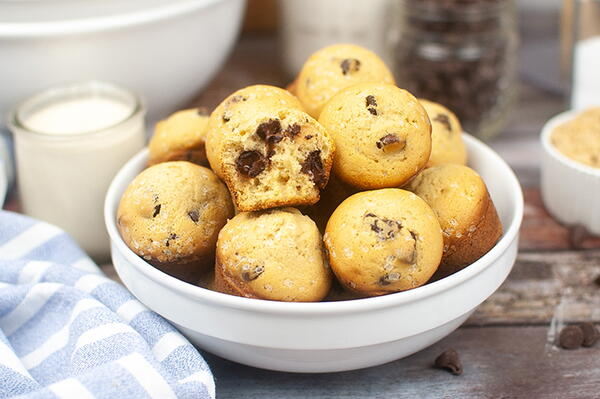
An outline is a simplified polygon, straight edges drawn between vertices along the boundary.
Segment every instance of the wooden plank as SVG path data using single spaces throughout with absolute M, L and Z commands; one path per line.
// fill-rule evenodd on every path
M 572 351 L 560 350 L 547 343 L 547 328 L 542 326 L 530 327 L 506 327 L 462 328 L 433 346 L 407 358 L 384 365 L 362 370 L 338 373 L 320 374 L 298 374 L 274 372 L 244 366 L 209 355 L 205 356 L 216 377 L 218 397 L 233 399 L 306 398 L 318 399 L 333 398 L 520 398 L 597 398 L 600 384 L 600 344 L 593 348 L 584 348 Z M 435 357 L 447 348 L 455 348 L 459 353 L 465 372 L 460 376 L 455 376 L 445 371 L 431 368 Z
M 471 325 L 507 325 L 556 324 L 555 328 L 560 328 L 563 323 L 577 321 L 591 321 L 600 322 L 600 287 L 594 280 L 600 276 L 600 249 L 591 251 L 547 252 L 524 253 L 520 254 L 512 272 L 499 290 L 480 306 L 466 324 Z
M 547 211 L 544 206 L 539 189 L 535 188 L 525 188 L 524 193 L 525 205 L 523 222 L 520 233 L 520 251 L 559 250 L 572 250 L 600 248 L 600 237 L 594 237 L 581 226 L 565 226 L 556 221 Z

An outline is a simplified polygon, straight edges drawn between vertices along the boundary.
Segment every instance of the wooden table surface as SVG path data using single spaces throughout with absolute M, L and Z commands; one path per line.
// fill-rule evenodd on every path
M 564 109 L 565 102 L 561 94 L 544 88 L 527 79 L 526 74 L 521 83 L 519 101 L 505 130 L 489 144 L 514 168 L 525 193 L 525 214 L 521 230 L 519 255 L 513 271 L 499 290 L 479 307 L 463 326 L 435 345 L 409 357 L 385 365 L 357 371 L 314 375 L 273 372 L 244 366 L 206 354 L 217 380 L 217 391 L 221 398 L 330 398 L 453 397 L 502 398 L 525 397 L 537 398 L 600 397 L 600 346 L 570 351 L 558 349 L 554 344 L 554 336 L 565 323 L 579 321 L 600 322 L 600 287 L 593 282 L 600 274 L 600 238 L 592 237 L 579 227 L 565 227 L 553 220 L 543 207 L 539 190 L 539 171 L 540 149 L 538 137 L 543 122 Z M 224 69 L 193 104 L 213 107 L 234 90 L 253 83 L 266 83 L 282 86 L 288 83 L 275 54 L 279 51 L 275 39 L 255 37 L 242 40 Z M 459 352 L 464 368 L 463 376 L 455 376 L 432 367 L 434 358 L 446 348 L 454 348 Z
M 544 209 L 539 192 L 539 169 L 540 147 L 537 140 L 543 122 L 564 108 L 563 96 L 524 78 L 520 88 L 520 99 L 504 132 L 489 144 L 514 168 L 525 192 L 525 213 L 521 231 L 519 255 L 513 271 L 499 290 L 480 306 L 465 324 L 440 342 L 414 355 L 385 365 L 357 371 L 316 375 L 273 372 L 239 365 L 209 354 L 205 355 L 216 377 L 217 391 L 220 398 L 338 398 L 453 397 L 501 398 L 526 397 L 533 398 L 600 397 L 600 346 L 570 351 L 558 349 L 554 344 L 555 334 L 565 323 L 580 321 L 600 322 L 600 286 L 593 282 L 600 274 L 600 238 L 592 237 L 579 227 L 562 226 L 552 219 Z M 279 63 L 277 41 L 267 37 L 243 38 L 224 68 L 207 89 L 194 101 L 194 105 L 213 107 L 234 90 L 256 82 L 284 86 L 287 82 Z M 432 368 L 433 359 L 447 348 L 454 348 L 459 352 L 464 368 L 463 376 L 454 376 L 447 372 Z M 108 275 L 115 276 L 111 265 L 103 267 Z

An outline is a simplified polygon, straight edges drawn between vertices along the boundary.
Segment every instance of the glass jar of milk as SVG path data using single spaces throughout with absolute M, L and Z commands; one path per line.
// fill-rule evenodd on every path
M 25 214 L 54 224 L 69 232 L 88 254 L 100 261 L 108 259 L 110 246 L 103 220 L 103 204 L 106 191 L 113 177 L 123 164 L 144 146 L 145 138 L 144 120 L 145 108 L 140 99 L 129 91 L 111 84 L 92 81 L 53 88 L 33 96 L 18 106 L 10 115 L 9 126 L 14 135 L 18 186 L 22 209 Z

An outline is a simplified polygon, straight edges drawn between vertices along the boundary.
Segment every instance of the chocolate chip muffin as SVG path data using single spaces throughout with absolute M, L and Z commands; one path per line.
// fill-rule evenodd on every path
M 179 111 L 156 124 L 154 134 L 149 143 L 149 155 L 148 166 L 163 162 L 182 160 L 192 162 L 204 166 L 208 166 L 208 162 L 205 149 L 205 142 L 208 120 L 209 119 L 207 110 L 203 108 L 198 108 Z
M 357 193 L 345 200 L 334 212 L 327 225 L 324 240 L 328 253 L 330 265 L 338 280 L 346 289 L 363 295 L 374 296 L 411 289 L 425 284 L 436 271 L 442 255 L 443 241 L 440 226 L 432 209 L 421 199 L 413 193 L 399 189 L 391 188 Z
M 344 89 L 333 97 L 322 110 L 319 121 L 330 133 L 335 143 L 336 149 L 333 169 L 336 176 L 349 185 L 362 189 L 374 189 L 401 186 L 422 169 L 429 159 L 431 148 L 431 125 L 426 111 L 416 98 L 407 91 L 392 85 L 373 83 L 363 83 Z
M 364 48 L 349 44 L 336 44 L 322 49 L 311 55 L 306 62 L 300 72 L 293 87 L 294 93 L 299 99 L 306 111 L 313 117 L 318 118 L 324 105 L 336 94 L 343 89 L 356 84 L 366 82 L 395 84 L 393 76 L 382 60 L 374 53 Z
M 327 132 L 321 125 L 307 114 L 298 109 L 265 103 L 259 99 L 248 99 L 236 113 L 232 113 L 217 129 L 210 130 L 207 141 L 207 152 L 210 164 L 215 173 L 224 180 L 232 194 L 236 207 L 241 211 L 253 211 L 282 206 L 309 205 L 318 201 L 320 191 L 327 183 L 333 159 L 334 145 Z M 214 112 L 210 120 L 223 117 L 219 114 Z
M 420 102 L 426 110 L 432 125 L 432 145 L 431 154 L 427 166 L 431 166 L 448 163 L 460 164 L 465 165 L 467 161 L 466 147 L 462 139 L 462 128 L 458 119 L 454 113 L 442 105 L 428 100 L 420 99 Z
M 284 108 L 303 109 L 298 99 L 287 91 L 278 87 L 266 85 L 253 85 L 238 90 L 230 95 L 217 106 L 210 116 L 207 129 L 207 142 L 216 141 L 221 134 L 222 130 L 228 128 L 236 128 L 240 121 L 245 119 L 247 115 L 253 113 L 258 103 L 263 107 L 277 109 Z M 216 147 L 209 145 L 207 149 L 207 157 L 212 168 L 219 176 L 223 172 L 218 168 L 220 164 L 219 159 L 219 155 L 215 152 L 210 150 Z
M 479 259 L 493 247 L 502 235 L 502 226 L 494 205 L 489 195 L 485 184 L 479 175 L 467 166 L 450 164 L 445 164 L 429 168 L 420 173 L 407 187 L 429 204 L 436 214 L 443 232 L 444 242 L 444 249 L 442 263 L 439 269 L 438 276 L 443 277 L 462 269 Z
M 244 297 L 270 300 L 306 302 L 323 300 L 330 288 L 332 277 L 324 256 L 321 237 L 314 222 L 294 208 L 286 208 L 259 212 L 243 212 L 232 218 L 220 232 L 217 244 L 215 275 L 215 287 L 222 292 Z
M 162 271 L 185 281 L 196 283 L 201 273 L 211 268 L 214 263 L 214 252 L 219 231 L 233 214 L 233 207 L 228 191 L 211 170 L 188 162 L 177 161 L 161 163 L 150 167 L 140 173 L 128 186 L 121 199 L 117 214 L 117 226 L 124 241 L 132 251 Z

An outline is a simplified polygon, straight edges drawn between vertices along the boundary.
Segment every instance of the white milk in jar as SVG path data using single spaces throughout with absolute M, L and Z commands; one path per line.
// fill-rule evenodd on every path
M 145 138 L 143 105 L 137 97 L 128 91 L 106 83 L 96 82 L 86 82 L 48 90 L 32 97 L 20 105 L 11 115 L 10 126 L 14 134 L 18 182 L 22 211 L 26 214 L 57 225 L 70 233 L 89 255 L 99 260 L 107 259 L 109 255 L 109 240 L 103 223 L 103 204 L 106 191 L 113 177 L 123 164 L 143 147 Z

